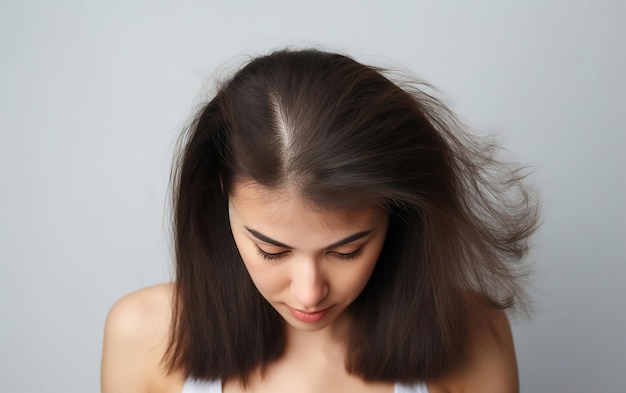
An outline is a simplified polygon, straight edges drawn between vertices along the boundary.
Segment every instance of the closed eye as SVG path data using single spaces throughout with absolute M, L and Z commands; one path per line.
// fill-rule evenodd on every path
M 258 245 L 255 245 L 258 254 L 262 257 L 267 260 L 275 260 L 280 258 L 287 254 L 290 251 L 286 251 L 277 253 L 269 253 L 260 248 Z
M 341 259 L 344 259 L 349 260 L 358 258 L 361 255 L 363 247 L 359 247 L 358 249 L 350 253 L 343 253 L 333 252 L 332 254 Z

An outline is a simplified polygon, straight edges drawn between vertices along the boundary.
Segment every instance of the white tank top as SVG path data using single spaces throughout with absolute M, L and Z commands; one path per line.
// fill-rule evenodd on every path
M 182 393 L 222 393 L 222 388 L 221 381 L 201 381 L 188 379 L 185 384 Z M 394 393 L 429 393 L 426 384 L 420 383 L 413 385 L 407 385 L 395 384 L 394 389 Z

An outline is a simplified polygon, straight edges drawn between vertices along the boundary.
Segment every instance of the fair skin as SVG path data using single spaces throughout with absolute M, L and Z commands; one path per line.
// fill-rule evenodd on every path
M 232 233 L 247 270 L 260 292 L 286 321 L 287 343 L 285 354 L 268 368 L 264 377 L 254 372 L 246 390 L 238 380 L 229 380 L 222 385 L 224 393 L 255 392 L 293 392 L 297 393 L 340 392 L 393 393 L 393 384 L 367 383 L 345 371 L 346 307 L 358 296 L 370 277 L 386 235 L 388 219 L 384 210 L 371 206 L 361 206 L 346 210 L 327 210 L 318 208 L 302 198 L 293 189 L 269 190 L 250 182 L 238 182 L 229 197 L 229 213 Z M 123 298 L 113 307 L 107 319 L 102 364 L 102 392 L 181 393 L 185 378 L 179 373 L 167 374 L 161 361 L 168 343 L 171 314 L 172 283 L 139 290 Z M 494 314 L 492 320 L 496 331 L 477 325 L 473 328 L 472 352 L 466 366 L 437 381 L 427 381 L 430 393 L 458 392 L 511 393 L 518 391 L 517 371 L 512 339 L 507 319 L 503 314 Z
M 229 200 L 229 215 L 233 236 L 248 272 L 259 291 L 288 323 L 288 337 L 307 331 L 308 336 L 342 340 L 338 333 L 342 313 L 360 293 L 369 279 L 385 239 L 388 219 L 384 209 L 371 207 L 337 211 L 320 210 L 295 195 L 294 191 L 269 192 L 261 187 L 246 183 L 236 187 Z

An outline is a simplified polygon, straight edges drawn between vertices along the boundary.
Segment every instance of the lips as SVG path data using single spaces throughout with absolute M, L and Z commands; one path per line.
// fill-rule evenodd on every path
M 326 309 L 314 312 L 307 312 L 289 307 L 288 308 L 289 310 L 294 317 L 299 320 L 303 322 L 311 323 L 320 321 L 328 312 L 330 309 L 330 307 Z

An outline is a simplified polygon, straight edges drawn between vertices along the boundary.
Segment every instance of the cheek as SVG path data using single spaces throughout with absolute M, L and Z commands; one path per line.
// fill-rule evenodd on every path
M 240 253 L 247 271 L 258 291 L 265 297 L 275 292 L 279 291 L 284 280 L 279 270 L 275 266 L 271 266 L 271 261 L 264 260 L 258 253 L 254 247 L 247 248 L 240 248 Z
M 371 276 L 377 261 L 377 259 L 373 259 L 370 263 L 364 265 L 363 267 L 358 274 L 359 280 L 361 287 L 365 286 L 369 280 Z
M 335 283 L 334 288 L 344 293 L 348 297 L 353 299 L 357 297 L 363 289 L 369 280 L 376 264 L 377 258 L 367 260 L 351 269 L 347 269 L 343 273 L 334 275 L 334 281 Z

